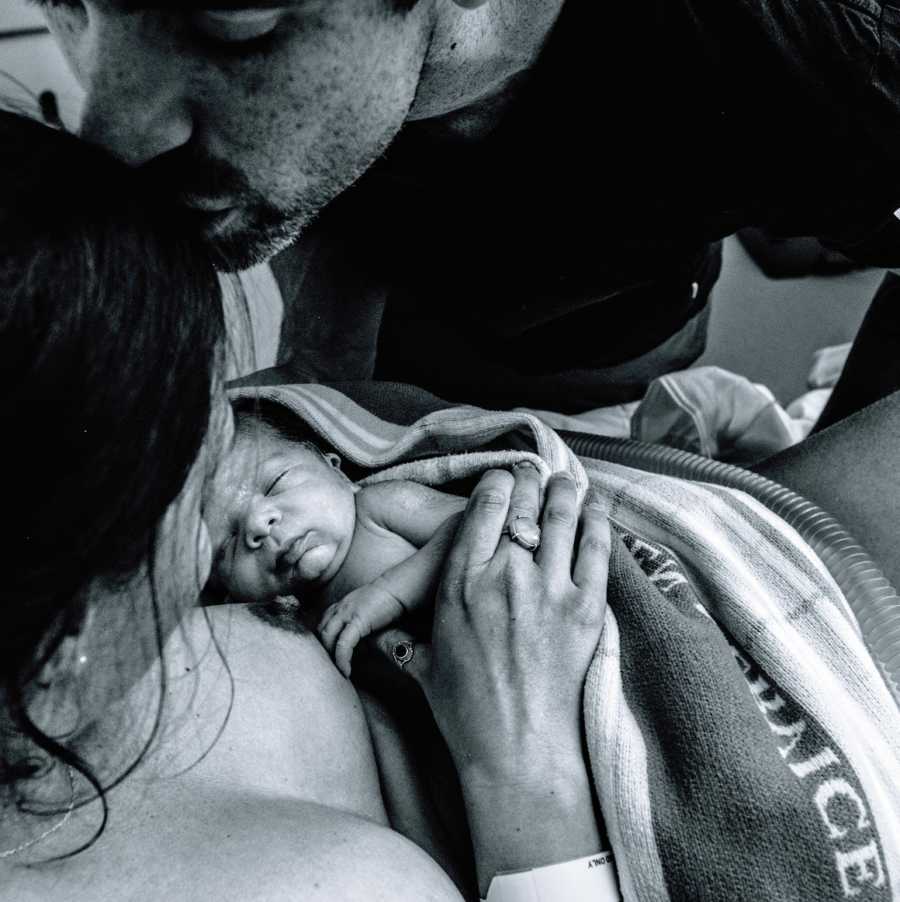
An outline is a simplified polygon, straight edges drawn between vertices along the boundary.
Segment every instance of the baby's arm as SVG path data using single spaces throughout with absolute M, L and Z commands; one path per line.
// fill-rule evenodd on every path
M 338 669 L 346 676 L 350 677 L 352 653 L 360 640 L 374 631 L 386 627 L 404 613 L 419 608 L 430 599 L 433 592 L 435 579 L 440 570 L 448 547 L 455 533 L 459 515 L 449 517 L 426 544 L 400 563 L 390 568 L 370 583 L 354 590 L 326 609 L 319 626 L 319 634 L 323 643 L 333 656 Z
M 377 527 L 400 536 L 415 546 L 420 548 L 430 541 L 440 526 L 453 514 L 464 510 L 468 500 L 464 497 L 454 495 L 408 480 L 394 480 L 365 487 L 357 494 L 357 505 L 358 517 L 365 519 Z
M 348 587 L 357 585 L 338 602 L 327 608 L 320 623 L 319 632 L 323 642 L 334 655 L 339 668 L 349 676 L 351 652 L 362 637 L 391 623 L 404 613 L 418 608 L 429 600 L 435 576 L 442 562 L 447 545 L 454 532 L 456 517 L 449 526 L 447 520 L 465 507 L 466 500 L 407 480 L 377 484 L 363 489 L 357 497 L 358 528 L 346 573 L 341 574 Z M 413 547 L 421 546 L 403 561 L 383 571 L 384 542 L 366 540 L 367 536 L 374 538 L 385 533 L 400 538 Z M 371 573 L 381 574 L 372 580 Z

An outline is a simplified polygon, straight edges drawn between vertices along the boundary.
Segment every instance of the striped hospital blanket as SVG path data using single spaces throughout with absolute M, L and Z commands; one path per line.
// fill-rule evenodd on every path
M 488 412 L 465 406 L 439 410 L 403 427 L 380 419 L 339 393 L 323 386 L 283 386 L 237 391 L 293 409 L 329 446 L 370 473 L 364 482 L 403 477 L 438 486 L 528 456 L 546 476 L 559 469 L 571 470 L 581 493 L 592 483 L 607 500 L 615 527 L 605 629 L 585 685 L 585 728 L 595 784 L 615 857 L 622 898 L 629 900 L 900 900 L 900 715 L 865 647 L 851 611 L 824 566 L 793 530 L 744 493 L 576 458 L 554 432 L 526 412 Z

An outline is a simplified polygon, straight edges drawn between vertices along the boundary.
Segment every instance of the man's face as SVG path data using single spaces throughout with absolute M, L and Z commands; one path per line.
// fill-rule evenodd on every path
M 230 10 L 228 0 L 214 0 L 219 9 L 191 10 L 189 0 L 166 9 L 129 9 L 129 0 L 57 0 L 46 11 L 50 26 L 86 92 L 81 133 L 135 165 L 150 165 L 178 201 L 187 206 L 227 268 L 242 268 L 266 258 L 286 246 L 326 203 L 353 182 L 383 151 L 400 128 L 412 103 L 427 45 L 432 3 L 423 0 L 410 12 L 395 12 L 390 0 L 286 0 L 277 6 L 260 3 Z

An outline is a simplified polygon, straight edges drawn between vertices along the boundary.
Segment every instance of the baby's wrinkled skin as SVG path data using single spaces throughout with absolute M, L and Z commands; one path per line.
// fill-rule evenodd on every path
M 360 639 L 429 600 L 431 586 L 426 582 L 434 567 L 422 566 L 422 558 L 443 549 L 444 529 L 437 538 L 438 528 L 453 514 L 464 509 L 465 500 L 409 481 L 391 481 L 360 488 L 341 472 L 336 455 L 326 455 L 308 443 L 289 440 L 263 423 L 239 430 L 235 445 L 213 480 L 205 515 L 214 546 L 213 582 L 237 602 L 263 602 L 291 594 L 325 608 L 319 634 L 344 674 L 349 676 L 351 653 Z

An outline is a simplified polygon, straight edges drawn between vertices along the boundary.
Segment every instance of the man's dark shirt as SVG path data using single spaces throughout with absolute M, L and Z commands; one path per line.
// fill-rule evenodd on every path
M 489 137 L 474 144 L 435 139 L 428 123 L 410 123 L 384 158 L 331 208 L 390 281 L 392 289 L 384 320 L 376 376 L 422 384 L 444 397 L 497 405 L 528 404 L 572 411 L 640 396 L 651 376 L 690 363 L 702 350 L 705 332 L 704 304 L 719 267 L 717 240 L 750 223 L 780 234 L 816 235 L 867 264 L 900 264 L 900 224 L 892 214 L 900 200 L 900 9 L 871 0 L 567 0 L 559 20 L 523 92 Z M 635 369 L 628 363 L 662 344 L 664 349 Z

